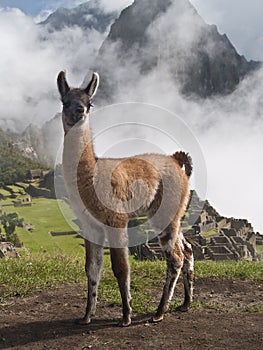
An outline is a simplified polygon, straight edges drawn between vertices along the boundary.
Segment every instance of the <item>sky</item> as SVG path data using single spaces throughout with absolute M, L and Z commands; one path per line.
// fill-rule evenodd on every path
M 54 10 L 59 7 L 63 6 L 64 7 L 73 7 L 84 1 L 72 0 L 1 0 L 0 2 L 0 6 L 3 7 L 14 7 L 19 8 L 25 13 L 29 15 L 35 16 L 39 14 L 41 11 L 46 10 Z
M 262 207 L 263 188 L 262 183 L 263 163 L 262 159 L 263 135 L 263 70 L 257 74 L 247 78 L 234 93 L 227 97 L 203 101 L 186 101 L 180 94 L 172 95 L 163 92 L 167 91 L 167 86 L 163 86 L 161 95 L 155 88 L 160 80 L 157 73 L 136 81 L 138 94 L 143 101 L 159 105 L 175 112 L 183 118 L 196 136 L 205 157 L 208 177 L 207 189 L 207 197 L 222 215 L 246 218 L 254 225 L 256 230 L 263 232 Z M 56 76 L 61 69 L 66 69 L 70 85 L 75 86 L 80 85 L 85 75 L 89 74 L 97 53 L 107 33 L 103 34 L 93 31 L 85 33 L 79 28 L 67 28 L 58 33 L 54 33 L 45 40 L 45 32 L 34 23 L 59 6 L 74 6 L 82 1 L 22 1 L 0 1 L 0 6 L 19 7 L 21 10 L 0 10 L 0 74 L 1 78 L 0 101 L 0 127 L 12 129 L 20 131 L 30 123 L 42 125 L 62 109 L 56 87 Z M 247 58 L 263 60 L 263 30 L 260 15 L 263 11 L 263 0 L 191 0 L 206 21 L 217 25 L 221 33 L 226 33 L 237 48 L 240 54 L 244 54 Z M 113 8 L 120 9 L 132 1 L 126 0 L 101 0 L 105 11 Z M 125 73 L 125 67 L 121 67 L 119 74 L 128 74 L 127 80 L 138 77 L 130 73 L 137 68 L 132 67 Z M 163 23 L 174 19 L 169 15 L 162 19 Z M 129 100 L 136 100 L 138 96 L 130 95 Z M 169 82 L 168 86 L 173 88 L 173 82 Z M 117 96 L 122 101 L 126 96 Z
M 83 3 L 88 1 L 78 0 L 0 0 L 0 7 L 6 8 L 7 7 L 12 8 L 16 7 L 23 11 L 24 13 L 33 17 L 37 20 L 41 19 L 41 20 L 45 18 L 49 14 L 56 10 L 58 7 L 72 8 Z M 102 0 L 103 5 L 105 9 L 113 10 L 117 9 L 124 8 L 127 4 L 132 3 L 132 0 Z

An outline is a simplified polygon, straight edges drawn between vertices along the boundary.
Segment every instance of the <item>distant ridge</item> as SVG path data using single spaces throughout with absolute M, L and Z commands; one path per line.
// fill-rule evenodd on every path
M 100 0 L 91 0 L 71 9 L 67 9 L 62 7 L 58 8 L 55 12 L 48 16 L 46 20 L 39 24 L 47 26 L 50 31 L 59 31 L 66 27 L 72 27 L 77 26 L 85 30 L 90 29 L 94 29 L 100 32 L 100 33 L 104 33 L 113 22 L 119 15 L 118 11 L 107 12 L 103 11 Z

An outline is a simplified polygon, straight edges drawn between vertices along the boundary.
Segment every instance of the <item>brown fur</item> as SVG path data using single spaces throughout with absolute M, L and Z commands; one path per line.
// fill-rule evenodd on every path
M 185 240 L 181 232 L 180 221 L 184 213 L 189 197 L 189 178 L 192 172 L 191 158 L 183 152 L 177 152 L 171 156 L 167 156 L 156 154 L 147 154 L 121 159 L 100 159 L 95 156 L 93 148 L 92 137 L 88 123 L 84 124 L 83 120 L 88 120 L 88 114 L 92 99 L 98 85 L 98 75 L 94 73 L 90 83 L 86 89 L 70 89 L 66 81 L 65 73 L 61 72 L 58 77 L 58 86 L 64 107 L 63 112 L 63 124 L 65 133 L 63 160 L 64 175 L 70 198 L 73 204 L 77 194 L 72 190 L 72 177 L 77 167 L 77 190 L 90 218 L 94 218 L 98 221 L 90 220 L 78 213 L 84 225 L 94 231 L 102 241 L 94 243 L 86 239 L 86 271 L 88 279 L 88 293 L 86 315 L 79 323 L 85 324 L 89 323 L 95 311 L 98 286 L 103 263 L 103 237 L 107 238 L 109 242 L 113 273 L 117 279 L 122 299 L 123 311 L 122 326 L 128 326 L 131 322 L 130 270 L 128 255 L 127 226 L 130 218 L 141 215 L 148 215 L 154 227 L 161 232 L 159 236 L 159 241 L 167 259 L 167 275 L 162 297 L 156 313 L 152 320 L 157 322 L 162 320 L 173 294 L 174 288 L 182 268 L 183 270 L 185 293 L 185 300 L 181 308 L 185 312 L 188 308 L 193 296 L 193 258 L 191 246 Z M 76 137 L 70 143 L 66 136 L 76 124 Z

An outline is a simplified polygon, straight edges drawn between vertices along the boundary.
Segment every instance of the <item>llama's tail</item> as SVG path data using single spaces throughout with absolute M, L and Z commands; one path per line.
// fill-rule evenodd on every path
M 171 156 L 177 161 L 181 168 L 183 168 L 184 165 L 185 172 L 188 177 L 190 177 L 192 173 L 193 168 L 192 163 L 192 159 L 189 154 L 181 151 L 179 152 L 177 152 Z

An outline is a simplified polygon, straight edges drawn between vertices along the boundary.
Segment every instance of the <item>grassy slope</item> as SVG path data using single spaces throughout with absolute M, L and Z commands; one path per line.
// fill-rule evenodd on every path
M 2 194 L 4 196 L 9 196 L 10 194 L 11 193 L 6 190 L 2 188 L 0 188 L 0 194 Z
M 74 222 L 73 223 L 74 217 L 66 203 L 52 199 L 40 198 L 34 198 L 31 207 L 20 207 L 14 208 L 10 199 L 2 202 L 3 209 L 8 213 L 13 212 L 17 212 L 20 218 L 23 218 L 25 223 L 29 223 L 33 225 L 34 229 L 30 232 L 22 228 L 17 228 L 17 233 L 20 239 L 24 244 L 24 245 L 33 256 L 43 253 L 53 256 L 59 254 L 73 256 L 83 256 L 84 249 L 80 245 L 83 240 L 74 236 L 64 236 L 52 237 L 49 233 L 50 230 L 60 232 L 71 231 L 78 228 Z M 63 207 L 67 213 L 67 217 L 70 222 L 70 224 L 66 221 L 61 212 L 58 203 Z

